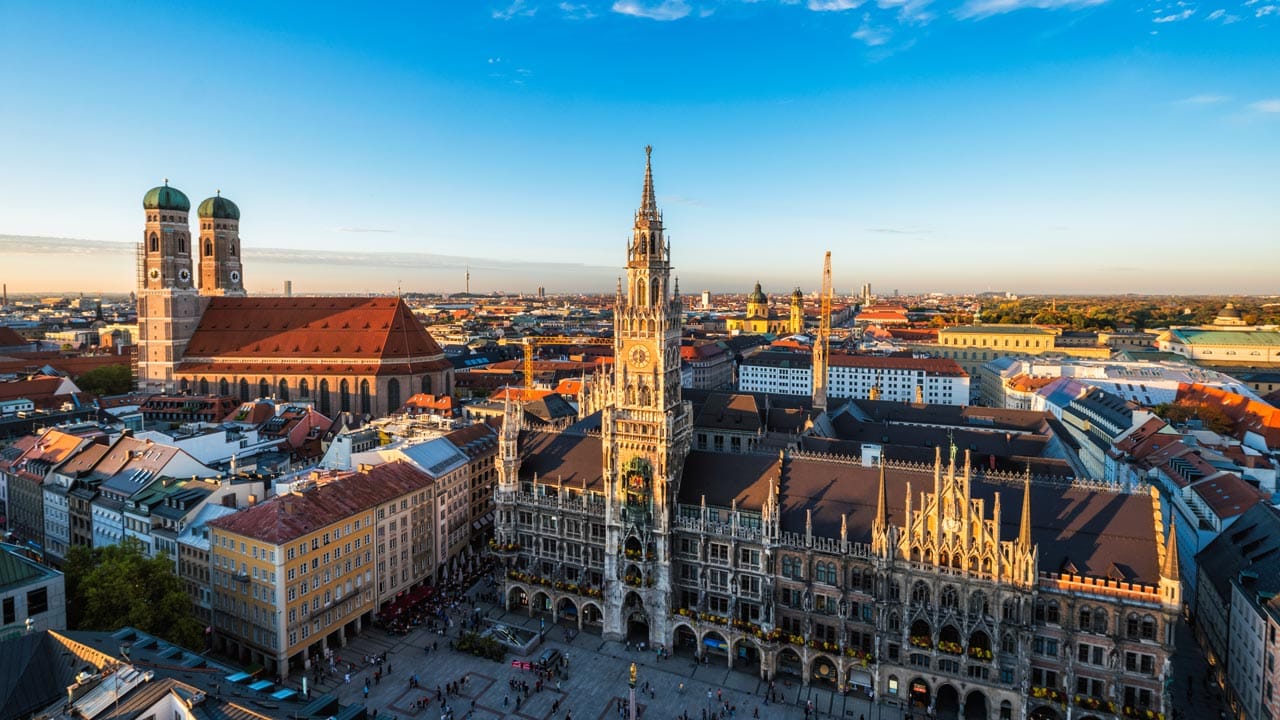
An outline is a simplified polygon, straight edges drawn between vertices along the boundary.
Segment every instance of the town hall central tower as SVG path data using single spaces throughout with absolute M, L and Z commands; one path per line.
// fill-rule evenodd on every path
M 683 307 L 671 278 L 670 251 L 655 198 L 650 157 L 652 148 L 646 146 L 646 167 L 641 201 L 628 245 L 625 286 L 620 286 L 615 302 L 614 373 L 602 417 L 603 471 L 606 487 L 605 607 L 604 636 L 618 638 L 647 626 L 651 643 L 666 643 L 671 590 L 669 537 L 681 472 L 690 444 L 692 411 L 681 395 L 679 356 Z

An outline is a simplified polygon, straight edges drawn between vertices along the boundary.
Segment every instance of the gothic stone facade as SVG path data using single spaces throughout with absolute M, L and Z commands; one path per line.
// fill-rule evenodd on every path
M 725 454 L 689 450 L 688 408 L 671 373 L 680 319 L 667 289 L 668 259 L 647 165 L 641 208 L 628 252 L 627 289 L 617 300 L 616 367 L 598 431 L 524 432 L 518 409 L 508 408 L 500 441 L 495 552 L 507 562 L 504 602 L 619 639 L 625 637 L 713 658 L 770 679 L 788 676 L 923 707 L 946 717 L 1023 719 L 1136 717 L 1169 712 L 1163 691 L 1181 597 L 1174 537 L 1167 537 L 1156 497 L 978 474 L 967 457 L 936 458 L 933 467 L 868 467 L 848 460 L 802 454 Z

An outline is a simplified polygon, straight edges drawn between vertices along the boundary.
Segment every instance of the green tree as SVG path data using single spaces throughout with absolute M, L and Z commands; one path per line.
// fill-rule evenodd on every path
M 74 629 L 109 631 L 128 625 L 188 648 L 201 649 L 203 645 L 202 627 L 192 614 L 192 604 L 180 579 L 174 574 L 172 562 L 164 553 L 152 559 L 144 556 L 141 542 L 127 537 L 121 544 L 91 549 L 77 546 L 71 549 L 64 567 L 66 581 L 68 624 Z
M 86 372 L 78 377 L 75 381 L 77 386 L 83 391 L 100 396 L 117 395 L 127 393 L 133 388 L 134 382 L 130 366 L 126 364 L 118 364 L 100 367 Z

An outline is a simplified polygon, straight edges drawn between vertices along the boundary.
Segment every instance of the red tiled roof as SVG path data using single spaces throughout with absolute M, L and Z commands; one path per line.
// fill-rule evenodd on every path
M 1204 404 L 1220 408 L 1233 423 L 1233 432 L 1242 440 L 1248 431 L 1263 437 L 1268 448 L 1280 448 L 1280 409 L 1265 403 L 1216 387 L 1199 384 L 1179 383 L 1177 401 L 1181 403 Z
M 213 520 L 209 523 L 216 528 L 274 545 L 286 543 L 392 499 L 432 485 L 432 478 L 409 463 L 392 462 L 376 466 L 365 472 L 352 473 L 302 491 L 281 495 L 234 514 Z
M 350 372 L 328 365 L 324 371 L 310 365 L 322 360 L 349 359 L 373 368 L 381 363 L 431 360 L 443 363 L 439 368 L 430 368 L 422 362 L 421 369 L 441 369 L 448 364 L 440 348 L 407 306 L 398 298 L 336 298 L 314 297 L 288 298 L 212 298 L 186 350 L 187 361 L 182 364 L 181 373 L 211 371 L 211 367 L 271 359 L 285 369 L 280 372 Z
M 1215 477 L 1193 484 L 1191 490 L 1201 497 L 1204 501 L 1217 516 L 1224 519 L 1234 517 L 1246 511 L 1263 500 L 1261 492 L 1235 474 L 1224 472 Z
M 502 401 L 508 399 L 523 402 L 540 399 L 555 394 L 551 390 L 532 388 L 505 387 L 488 398 L 492 401 Z
M 11 327 L 5 326 L 0 326 L 0 347 L 24 347 L 28 346 L 30 341 L 15 331 Z

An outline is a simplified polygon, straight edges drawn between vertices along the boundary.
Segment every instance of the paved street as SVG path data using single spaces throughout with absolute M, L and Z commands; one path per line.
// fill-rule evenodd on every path
M 448 699 L 457 719 L 465 718 L 475 702 L 474 718 L 525 718 L 529 720 L 559 720 L 568 716 L 581 720 L 617 718 L 616 702 L 626 698 L 628 669 L 632 661 L 638 664 L 638 686 L 651 685 L 652 694 L 636 693 L 641 717 L 656 719 L 678 718 L 683 711 L 696 720 L 708 706 L 721 707 L 719 696 L 736 708 L 735 718 L 772 718 L 804 718 L 804 704 L 811 700 L 820 716 L 873 720 L 902 720 L 897 708 L 874 708 L 865 700 L 841 696 L 826 690 L 778 682 L 786 702 L 764 704 L 765 685 L 757 676 L 715 665 L 694 667 L 688 658 L 675 657 L 659 662 L 651 652 L 627 651 L 621 643 L 604 641 L 598 636 L 583 632 L 566 642 L 564 627 L 550 627 L 544 642 L 528 660 L 533 660 L 546 647 L 555 647 L 569 658 L 568 677 L 557 691 L 554 682 L 515 708 L 516 694 L 508 688 L 513 676 L 534 685 L 536 674 L 511 668 L 511 660 L 523 658 L 509 654 L 503 664 L 448 650 L 448 638 L 456 636 L 456 625 L 447 638 L 420 629 L 406 636 L 390 636 L 377 629 L 366 631 L 338 653 L 343 660 L 358 663 L 349 683 L 325 681 L 313 690 L 313 695 L 334 691 L 344 703 L 366 703 L 385 718 L 438 718 L 442 707 L 434 700 L 424 709 L 415 711 L 411 703 L 468 673 L 471 678 L 459 697 Z M 362 695 L 366 677 L 372 682 L 374 666 L 359 667 L 362 656 L 386 653 L 392 672 L 371 688 L 367 702 Z M 539 620 L 523 614 L 507 614 L 499 607 L 479 603 L 492 617 L 510 625 L 538 630 Z M 408 689 L 408 679 L 416 672 L 422 689 Z M 438 642 L 439 650 L 427 653 L 423 647 Z M 551 711 L 558 700 L 559 712 Z

